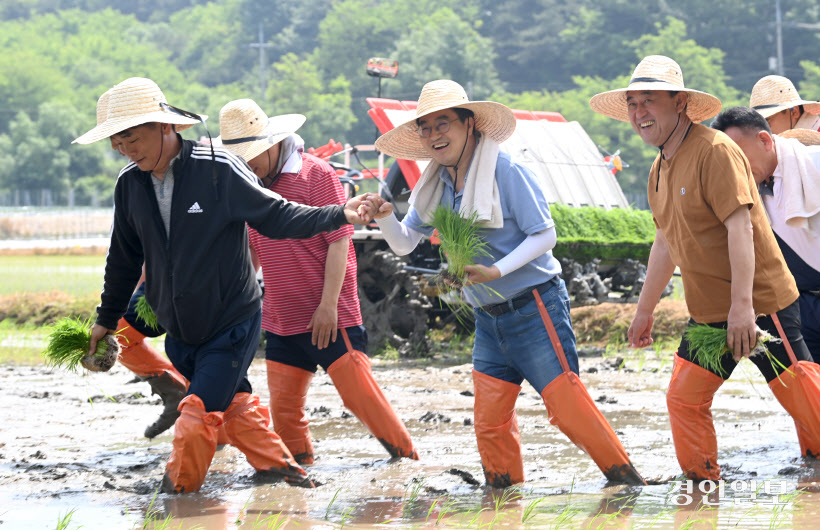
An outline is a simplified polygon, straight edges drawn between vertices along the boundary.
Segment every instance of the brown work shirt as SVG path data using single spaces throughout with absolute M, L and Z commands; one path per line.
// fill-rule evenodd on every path
M 723 222 L 740 206 L 749 207 L 753 231 L 755 262 L 753 290 L 753 306 L 756 314 L 770 314 L 785 308 L 796 300 L 798 295 L 794 279 L 788 270 L 770 227 L 746 158 L 740 149 L 726 134 L 695 123 L 671 160 L 661 160 L 657 157 L 650 172 L 648 187 L 649 204 L 655 221 L 667 240 L 671 259 L 680 268 L 687 306 L 693 319 L 700 323 L 723 322 L 727 320 L 731 304 L 731 269 L 728 247 L 728 231 Z

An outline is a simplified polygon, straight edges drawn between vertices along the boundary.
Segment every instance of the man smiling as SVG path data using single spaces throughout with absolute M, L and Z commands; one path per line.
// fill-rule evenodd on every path
M 473 360 L 475 433 L 487 484 L 503 488 L 525 480 L 515 405 L 523 380 L 527 380 L 542 397 L 551 421 L 574 443 L 588 453 L 609 480 L 634 484 L 644 484 L 619 440 L 579 379 L 575 337 L 570 319 L 568 294 L 560 273 L 562 268 L 551 252 L 556 242 L 555 225 L 539 180 L 530 170 L 515 162 L 498 146 L 514 132 L 516 121 L 512 111 L 499 103 L 484 101 L 470 102 L 460 84 L 447 80 L 437 80 L 424 85 L 413 119 L 378 138 L 376 148 L 392 157 L 413 160 L 431 160 L 410 198 L 411 208 L 401 223 L 392 213 L 392 203 L 384 202 L 375 216 L 389 245 L 400 256 L 413 251 L 423 235 L 432 235 L 431 214 L 440 205 L 457 211 L 464 219 L 474 215 L 481 228 L 479 235 L 486 242 L 490 256 L 477 258 L 478 264 L 466 267 L 465 297 L 474 309 L 476 327 Z
M 352 222 L 368 222 L 368 206 L 355 198 L 342 205 L 313 208 L 294 204 L 263 188 L 245 163 L 229 152 L 183 140 L 174 127 L 197 124 L 205 118 L 169 106 L 157 84 L 146 78 L 129 78 L 111 89 L 106 120 L 76 140 L 81 145 L 109 138 L 132 160 L 120 173 L 114 194 L 115 208 L 101 301 L 91 333 L 90 355 L 95 352 L 98 339 L 115 332 L 145 265 L 146 298 L 166 333 L 166 351 L 175 368 L 191 382 L 187 395 L 179 404 L 180 417 L 175 422 L 173 447 L 161 486 L 166 493 L 199 491 L 216 450 L 218 427 L 223 424 L 229 442 L 243 452 L 260 477 L 312 488 L 313 484 L 277 435 L 268 429 L 269 414 L 253 393 L 246 374 L 260 340 L 261 292 L 255 278 L 248 247 L 246 223 L 269 237 L 307 238 Z
M 766 219 L 749 165 L 741 150 L 726 135 L 697 123 L 718 113 L 721 102 L 712 95 L 684 87 L 680 65 L 666 56 L 648 56 L 636 68 L 628 87 L 595 95 L 589 103 L 596 112 L 629 123 L 645 142 L 660 149 L 647 182 L 649 202 L 657 229 L 649 260 L 646 279 L 628 335 L 632 347 L 646 347 L 652 343 L 653 311 L 676 267 L 680 267 L 687 305 L 691 315 L 690 326 L 700 323 L 727 330 L 727 345 L 735 354 L 722 357 L 722 372 L 727 379 L 741 358 L 748 357 L 756 342 L 758 327 L 783 341 L 766 345 L 779 363 L 772 363 L 764 356 L 751 357 L 786 410 L 810 431 L 811 437 L 820 440 L 817 397 L 803 390 L 819 383 L 815 372 L 803 362 L 811 359 L 800 332 L 800 313 L 796 302 L 798 292 Z M 710 411 L 713 397 L 725 378 L 700 366 L 684 335 L 676 354 L 667 399 L 675 448 L 680 466 L 689 479 L 720 479 L 715 430 Z M 788 367 L 798 380 L 787 382 L 780 367 Z

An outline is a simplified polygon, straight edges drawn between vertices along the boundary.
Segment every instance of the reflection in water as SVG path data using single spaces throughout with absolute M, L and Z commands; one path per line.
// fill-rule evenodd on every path
M 470 366 L 382 365 L 374 360 L 374 372 L 419 446 L 421 461 L 387 462 L 382 446 L 346 410 L 325 372 L 317 373 L 310 394 L 320 408 L 309 410 L 318 460 L 307 471 L 324 484 L 315 490 L 255 484 L 244 457 L 231 446 L 217 452 L 204 490 L 196 494 L 152 498 L 172 443 L 172 434 L 147 441 L 135 427 L 155 418 L 156 408 L 146 399 L 130 400 L 137 387 L 125 385 L 131 376 L 118 366 L 109 373 L 85 378 L 33 368 L 2 368 L 0 377 L 7 413 L 0 435 L 0 528 L 54 528 L 55 513 L 77 508 L 73 521 L 85 528 L 142 528 L 149 506 L 157 528 L 169 516 L 169 528 L 223 529 L 228 528 L 431 528 L 435 527 L 488 528 L 820 528 L 820 462 L 800 457 L 792 421 L 775 400 L 761 378 L 752 384 L 740 374 L 723 385 L 713 404 L 721 465 L 725 473 L 723 488 L 675 481 L 680 472 L 670 434 L 664 396 L 671 363 L 651 359 L 646 360 L 625 359 L 622 369 L 608 368 L 607 359 L 583 358 L 580 367 L 587 386 L 650 485 L 633 489 L 607 484 L 594 464 L 570 444 L 543 414 L 543 403 L 533 389 L 525 386 L 517 404 L 527 480 L 519 489 L 495 490 L 475 485 L 471 479 L 482 476 L 473 429 Z M 265 394 L 266 380 L 264 361 L 251 366 L 251 383 Z M 79 408 L 92 396 L 120 396 L 117 401 L 101 398 Z M 60 389 L 45 396 L 31 389 Z M 437 414 L 452 421 L 429 422 Z

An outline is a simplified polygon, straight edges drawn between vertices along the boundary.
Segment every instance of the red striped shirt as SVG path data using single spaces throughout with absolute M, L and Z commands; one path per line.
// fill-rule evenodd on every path
M 250 243 L 260 258 L 265 285 L 262 321 L 262 329 L 281 335 L 291 335 L 309 332 L 307 327 L 321 300 L 328 246 L 334 242 L 353 235 L 353 226 L 347 225 L 333 232 L 320 234 L 305 240 L 288 239 L 274 240 L 262 236 L 252 228 L 248 227 Z M 290 201 L 312 206 L 321 206 L 346 203 L 345 194 L 333 168 L 320 159 L 305 153 L 302 157 L 302 170 L 297 174 L 282 174 L 269 188 Z M 349 248 L 344 281 L 338 303 L 338 324 L 339 328 L 361 325 L 362 320 L 357 291 L 355 250 L 351 241 Z

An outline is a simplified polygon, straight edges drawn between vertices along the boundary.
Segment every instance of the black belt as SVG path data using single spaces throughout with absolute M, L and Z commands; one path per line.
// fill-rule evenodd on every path
M 503 302 L 495 304 L 489 304 L 478 308 L 492 316 L 496 317 L 523 307 L 533 300 L 532 290 L 535 289 L 542 295 L 547 292 L 550 288 L 559 284 L 559 277 L 555 276 L 548 281 L 531 288 L 521 294 Z

